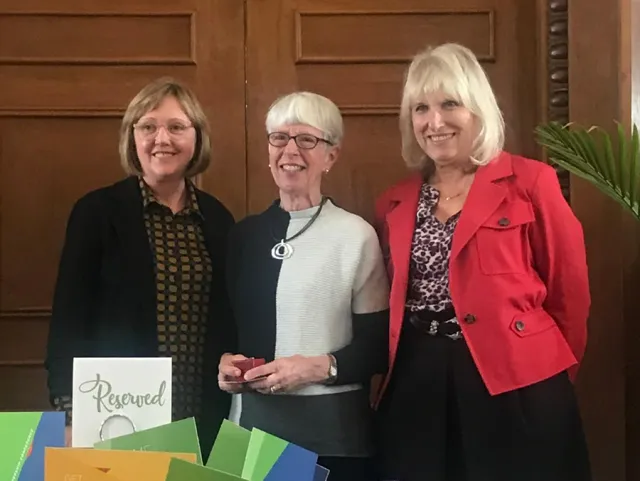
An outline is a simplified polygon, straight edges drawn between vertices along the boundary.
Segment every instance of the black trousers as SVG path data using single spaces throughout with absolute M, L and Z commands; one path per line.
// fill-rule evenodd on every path
M 375 477 L 375 472 L 371 458 L 343 457 L 318 457 L 318 464 L 330 470 L 327 481 L 374 481 Z
M 379 475 L 382 480 L 413 481 L 592 481 L 587 449 L 573 386 L 564 372 L 531 386 L 495 396 L 489 394 L 472 359 L 464 339 L 454 340 L 441 336 L 431 336 L 405 322 L 393 375 L 378 412 Z

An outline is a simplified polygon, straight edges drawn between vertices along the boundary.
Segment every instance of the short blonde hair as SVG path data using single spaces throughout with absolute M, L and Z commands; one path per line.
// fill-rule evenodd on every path
M 211 147 L 209 123 L 200 104 L 195 95 L 190 89 L 173 78 L 167 77 L 162 77 L 148 84 L 132 99 L 123 117 L 120 130 L 119 150 L 122 167 L 128 175 L 144 175 L 136 150 L 133 127 L 145 114 L 154 109 L 167 97 L 174 97 L 178 102 L 193 125 L 196 132 L 196 144 L 194 154 L 187 168 L 185 176 L 192 177 L 205 171 L 210 164 L 211 156 Z
M 402 155 L 409 168 L 420 170 L 428 170 L 433 168 L 433 162 L 426 155 L 419 145 L 413 132 L 412 115 L 412 108 L 416 101 L 426 94 L 440 91 L 458 102 L 470 111 L 480 121 L 480 131 L 473 145 L 471 161 L 478 165 L 485 165 L 497 156 L 504 146 L 504 120 L 493 91 L 485 72 L 472 51 L 461 45 L 453 43 L 448 43 L 435 47 L 429 47 L 416 55 L 408 69 L 406 75 L 400 112 L 400 128 L 402 140 Z
M 266 127 L 267 133 L 272 133 L 278 128 L 284 125 L 303 124 L 311 126 L 323 132 L 327 141 L 334 145 L 339 145 L 342 141 L 344 134 L 344 126 L 342 116 L 338 107 L 329 99 L 316 93 L 304 92 L 295 92 L 279 98 L 270 106 L 266 118 Z

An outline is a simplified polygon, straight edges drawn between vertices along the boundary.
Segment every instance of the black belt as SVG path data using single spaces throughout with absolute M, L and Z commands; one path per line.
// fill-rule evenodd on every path
M 459 324 L 456 318 L 455 312 L 452 308 L 448 308 L 443 311 L 438 312 L 427 310 L 423 310 L 415 312 L 407 311 L 406 316 L 409 322 L 417 329 L 421 332 L 434 336 L 444 336 L 454 340 L 460 339 L 463 335 Z

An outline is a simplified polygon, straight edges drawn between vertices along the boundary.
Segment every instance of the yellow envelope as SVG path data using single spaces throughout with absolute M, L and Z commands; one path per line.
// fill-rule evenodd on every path
M 192 453 L 176 453 L 133 451 L 103 450 L 80 448 L 45 448 L 45 481 L 165 481 L 171 459 L 176 458 L 195 463 L 197 459 L 196 455 Z

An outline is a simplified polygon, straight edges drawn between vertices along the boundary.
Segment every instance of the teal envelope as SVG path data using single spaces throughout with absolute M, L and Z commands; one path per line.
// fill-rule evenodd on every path
M 94 448 L 106 450 L 125 450 L 148 451 L 183 453 L 194 453 L 197 457 L 197 463 L 202 465 L 202 458 L 196 424 L 194 418 L 189 418 L 168 424 L 99 442 L 94 445 Z

